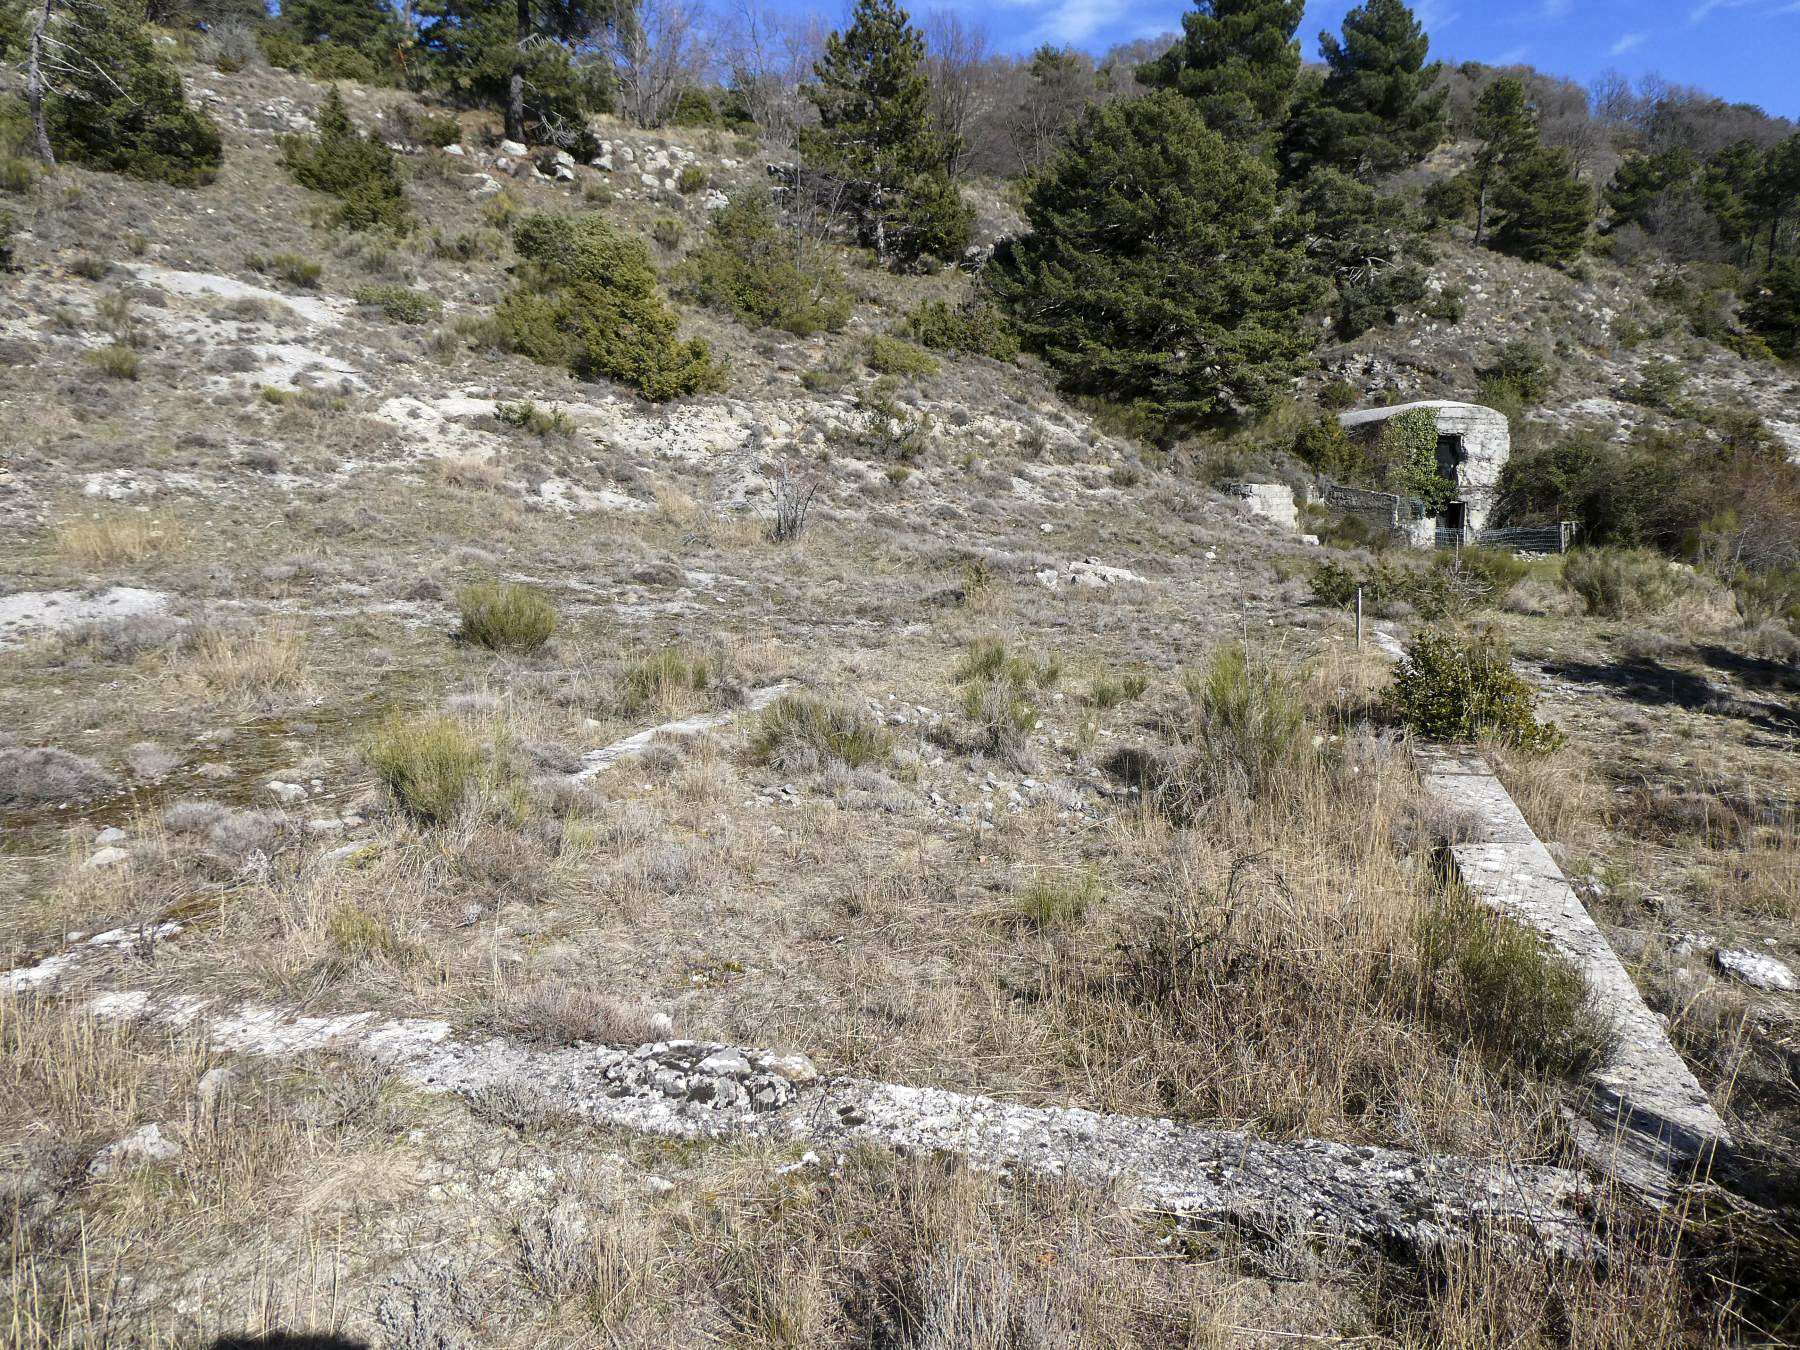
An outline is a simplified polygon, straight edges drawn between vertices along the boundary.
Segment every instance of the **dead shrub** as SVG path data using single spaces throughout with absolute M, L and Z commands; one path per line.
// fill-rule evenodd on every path
M 180 658 L 211 690 L 239 696 L 263 697 L 301 685 L 305 669 L 305 647 L 298 631 L 278 625 L 252 629 L 207 628 L 196 638 L 190 651 Z
M 113 795 L 124 789 L 120 780 L 93 760 L 53 747 L 0 747 L 0 806 L 89 801 Z
M 471 900 L 493 910 L 509 902 L 539 904 L 550 895 L 553 854 L 541 838 L 524 831 L 485 826 L 476 830 L 457 852 L 457 868 L 461 892 Z
M 634 1047 L 669 1038 L 673 1030 L 668 1018 L 587 985 L 560 981 L 531 984 L 506 1020 L 510 1030 L 526 1039 L 555 1046 L 569 1046 L 582 1043 Z

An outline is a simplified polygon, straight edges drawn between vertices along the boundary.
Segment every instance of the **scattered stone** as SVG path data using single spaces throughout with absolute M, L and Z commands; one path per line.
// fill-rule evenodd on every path
M 278 780 L 271 780 L 264 787 L 284 804 L 292 804 L 305 800 L 307 794 L 305 787 L 299 784 Z
M 83 868 L 97 870 L 113 866 L 126 861 L 130 856 L 128 851 L 122 847 L 108 846 L 99 849 L 84 862 Z
M 218 1065 L 206 1071 L 201 1077 L 196 1087 L 196 1099 L 199 1117 L 204 1121 L 212 1118 L 235 1085 L 238 1077 L 236 1069 L 230 1065 Z
M 667 1179 L 655 1174 L 646 1175 L 643 1185 L 643 1189 L 646 1194 L 654 1197 L 667 1194 L 675 1190 L 675 1184 Z
M 101 847 L 122 844 L 128 837 L 127 832 L 119 827 L 107 827 L 99 832 L 95 838 L 95 843 Z
M 129 1166 L 168 1161 L 180 1155 L 182 1146 L 162 1134 L 159 1124 L 149 1123 L 103 1147 L 90 1162 L 88 1172 L 93 1178 L 106 1178 Z
M 525 157 L 528 153 L 528 147 L 516 141 L 510 140 L 502 140 L 497 147 L 498 154 L 509 158 L 518 159 Z
M 1719 948 L 1714 951 L 1714 962 L 1722 972 L 1751 986 L 1763 990 L 1787 992 L 1800 988 L 1800 982 L 1791 968 L 1775 958 L 1749 950 Z

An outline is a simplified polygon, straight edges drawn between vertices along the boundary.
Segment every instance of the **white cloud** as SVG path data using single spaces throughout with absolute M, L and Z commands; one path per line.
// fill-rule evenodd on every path
M 1573 0 L 1543 0 L 1541 12 L 1544 21 L 1554 21 L 1559 20 L 1567 15 L 1572 7 Z
M 1501 66 L 1509 66 L 1523 63 L 1529 52 L 1530 48 L 1526 45 L 1519 45 L 1500 53 L 1495 59 L 1495 64 Z
M 1607 55 L 1613 57 L 1621 56 L 1637 48 L 1645 42 L 1647 35 L 1641 32 L 1632 32 L 1621 35 L 1607 50 Z

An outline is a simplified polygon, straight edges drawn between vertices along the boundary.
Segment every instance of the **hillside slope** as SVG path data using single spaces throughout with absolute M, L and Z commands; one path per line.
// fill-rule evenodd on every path
M 825 1156 L 772 1137 L 694 1139 L 597 1126 L 516 1085 L 429 1092 L 377 1058 L 331 1053 L 334 1027 L 514 1044 L 565 1067 L 674 1037 L 768 1049 L 776 1060 L 893 1083 L 1492 1164 L 1578 1167 L 1566 1065 L 1495 1049 L 1475 986 L 1430 941 L 1445 911 L 1434 849 L 1458 830 L 1421 791 L 1404 735 L 1380 707 L 1391 664 L 1307 580 L 1324 552 L 1184 471 L 1214 446 L 1145 450 L 1060 398 L 1036 365 L 950 355 L 887 384 L 869 366 L 870 342 L 923 300 L 961 295 L 961 275 L 893 277 L 843 255 L 857 298 L 847 330 L 801 340 L 682 305 L 683 326 L 730 359 L 726 391 L 657 406 L 494 348 L 480 322 L 509 286 L 508 222 L 524 209 L 592 209 L 651 239 L 665 275 L 704 228 L 709 196 L 761 187 L 761 152 L 720 134 L 609 131 L 610 170 L 508 174 L 469 117 L 460 155 L 406 150 L 417 231 L 401 243 L 330 231 L 278 163 L 277 137 L 305 125 L 323 89 L 295 75 L 188 75 L 227 133 L 220 181 L 186 192 L 63 168 L 19 199 L 21 271 L 0 298 L 5 454 L 0 493 L 0 1149 L 12 1262 L 0 1285 L 10 1323 L 52 1343 L 187 1343 L 300 1328 L 386 1345 L 1290 1345 L 1295 1337 L 1469 1345 L 1497 1320 L 1546 1340 L 1577 1323 L 1632 1345 L 1691 1343 L 1734 1315 L 1779 1324 L 1784 1258 L 1698 1216 L 1684 1239 L 1624 1195 L 1600 1194 L 1607 1262 L 1561 1264 L 1498 1233 L 1413 1264 L 1275 1213 L 1238 1232 L 1176 1226 L 1104 1183 L 995 1175 L 861 1145 Z M 1717 950 L 1797 962 L 1794 659 L 1698 580 L 1665 611 L 1628 621 L 1587 615 L 1551 558 L 1471 617 L 1502 629 L 1569 745 L 1542 757 L 1488 747 L 1762 1176 L 1800 1134 L 1795 995 L 1735 980 Z M 1545 425 L 1649 416 L 1617 392 L 1652 355 L 1681 359 L 1693 397 L 1750 404 L 1784 438 L 1798 434 L 1792 377 L 1674 334 L 1622 350 L 1617 325 L 1649 304 L 1608 264 L 1583 281 L 1450 244 L 1433 279 L 1469 292 L 1458 325 L 1410 318 L 1324 356 L 1365 392 L 1469 397 L 1498 344 L 1527 329 L 1557 346 L 1562 374 Z M 466 632 L 479 585 L 527 586 L 554 608 L 555 634 L 529 651 L 495 651 Z M 355 296 L 378 283 L 428 292 L 442 309 L 412 325 Z M 818 490 L 798 539 L 770 538 L 777 483 Z M 345 87 L 355 118 L 374 126 L 402 96 Z M 1391 646 L 1425 625 L 1400 602 L 1371 617 Z M 393 770 L 411 753 L 431 756 L 424 783 Z

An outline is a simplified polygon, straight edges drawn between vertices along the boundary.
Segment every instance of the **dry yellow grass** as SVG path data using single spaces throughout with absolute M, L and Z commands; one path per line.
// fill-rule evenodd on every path
M 189 651 L 174 658 L 211 692 L 232 696 L 257 698 L 302 686 L 306 669 L 306 647 L 300 632 L 295 627 L 277 624 L 250 630 L 227 630 L 213 627 L 202 632 Z
M 184 534 L 178 523 L 146 513 L 127 510 L 110 510 L 59 522 L 54 529 L 55 548 L 64 561 L 87 566 L 103 566 L 124 563 L 136 563 L 179 554 L 188 546 Z

